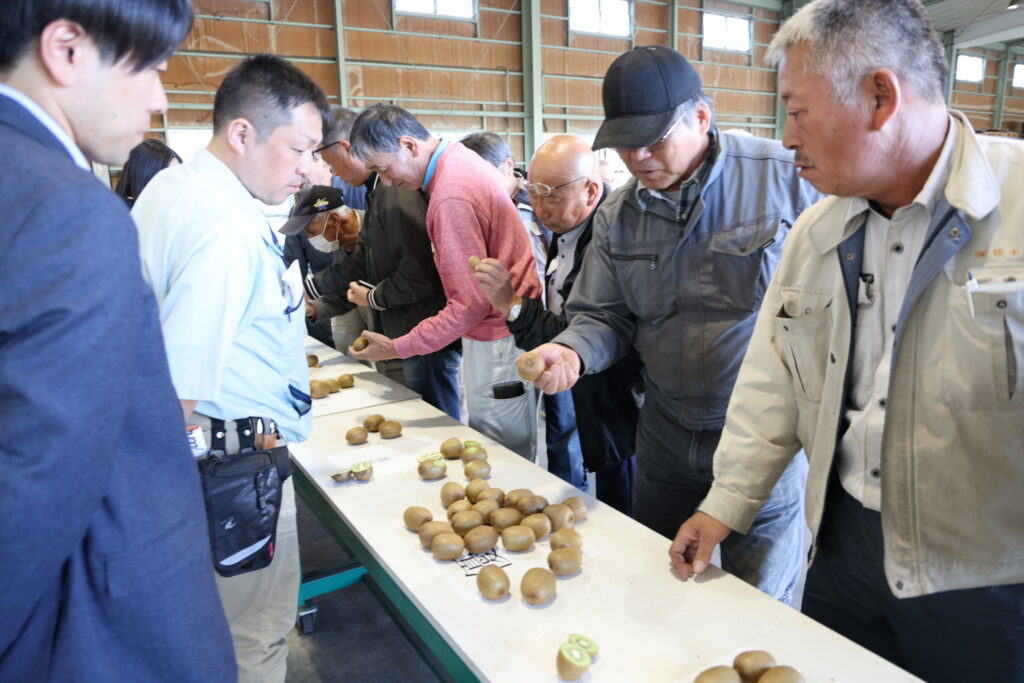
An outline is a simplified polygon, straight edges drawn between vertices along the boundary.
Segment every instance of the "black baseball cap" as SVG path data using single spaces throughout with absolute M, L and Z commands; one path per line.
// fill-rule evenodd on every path
M 677 51 L 662 45 L 636 47 L 616 58 L 605 75 L 602 91 L 605 119 L 598 131 L 592 148 L 596 150 L 609 147 L 638 148 L 657 142 L 672 124 L 676 108 L 699 92 L 702 86 L 699 76 L 687 59 Z
M 332 210 L 344 205 L 341 189 L 325 186 L 313 186 L 295 194 L 295 203 L 288 220 L 277 232 L 288 236 L 297 234 L 305 229 L 315 215 Z

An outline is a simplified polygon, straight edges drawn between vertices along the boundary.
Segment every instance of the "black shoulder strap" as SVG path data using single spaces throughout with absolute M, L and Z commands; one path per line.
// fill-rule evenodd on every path
M 210 454 L 216 456 L 222 456 L 226 454 L 226 430 L 224 421 L 216 418 L 211 418 L 211 439 Z

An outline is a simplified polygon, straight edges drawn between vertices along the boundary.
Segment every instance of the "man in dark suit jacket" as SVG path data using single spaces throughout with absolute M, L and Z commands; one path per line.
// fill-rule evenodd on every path
M 598 162 L 590 148 L 582 139 L 569 135 L 558 135 L 539 147 L 530 164 L 527 187 L 535 216 L 556 235 L 550 247 L 546 273 L 546 301 L 533 297 L 522 297 L 513 291 L 506 266 L 496 259 L 485 259 L 473 275 L 493 306 L 503 314 L 519 348 L 528 349 L 550 341 L 568 326 L 563 306 L 571 291 L 591 238 L 591 224 L 594 213 L 605 197 Z M 635 396 L 640 375 L 640 360 L 633 351 L 605 371 L 583 377 L 571 390 L 584 464 L 587 470 L 595 473 L 597 498 L 628 515 L 632 513 L 632 496 L 635 467 L 635 436 L 639 411 Z
M 61 15 L 48 3 L 8 0 L 0 5 L 0 146 L 5 152 L 0 178 L 0 468 L 0 681 L 235 681 L 236 674 L 230 637 L 212 576 L 209 546 L 192 542 L 206 536 L 199 482 L 170 378 L 152 293 L 142 280 L 136 233 L 124 203 L 92 175 L 88 161 L 120 165 L 148 128 L 150 117 L 167 106 L 158 73 L 191 26 L 189 0 L 84 0 L 63 2 Z

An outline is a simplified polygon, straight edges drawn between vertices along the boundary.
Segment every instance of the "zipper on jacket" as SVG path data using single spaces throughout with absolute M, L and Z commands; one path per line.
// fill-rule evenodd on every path
M 658 254 L 638 254 L 634 255 L 618 254 L 613 254 L 610 255 L 614 260 L 637 261 L 650 261 L 650 270 L 655 270 L 658 258 Z

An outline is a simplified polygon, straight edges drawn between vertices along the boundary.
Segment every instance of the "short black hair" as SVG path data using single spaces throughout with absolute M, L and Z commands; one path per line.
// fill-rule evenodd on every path
M 215 134 L 231 121 L 238 118 L 245 118 L 255 126 L 258 140 L 263 140 L 279 127 L 291 121 L 292 110 L 308 102 L 313 103 L 319 111 L 323 122 L 322 134 L 327 132 L 331 119 L 328 101 L 320 87 L 308 76 L 288 61 L 277 56 L 264 54 L 247 58 L 228 72 L 214 96 L 213 126 Z
M 185 38 L 192 26 L 192 6 L 190 0 L 1 0 L 0 5 L 0 73 L 9 71 L 23 58 L 30 45 L 39 37 L 46 26 L 59 19 L 66 19 L 78 23 L 98 47 L 101 57 L 111 64 L 124 60 L 137 72 L 169 57 Z
M 360 114 L 354 122 L 350 136 L 351 152 L 363 162 L 368 155 L 378 152 L 395 152 L 398 148 L 398 139 L 404 135 L 425 141 L 430 139 L 430 134 L 422 124 L 409 112 L 398 106 L 378 103 L 369 107 Z
M 336 105 L 330 107 L 331 120 L 329 124 L 324 127 L 323 144 L 326 145 L 349 139 L 353 124 L 357 117 L 357 113 L 353 110 Z
M 485 131 L 467 135 L 460 140 L 461 144 L 476 153 L 496 168 L 500 167 L 508 158 L 512 158 L 512 152 L 507 142 L 498 135 L 492 132 Z
M 115 191 L 131 208 L 142 191 L 152 178 L 160 171 L 169 166 L 172 160 L 182 163 L 182 159 L 176 152 L 160 140 L 152 139 L 146 139 L 132 150 L 119 178 Z

